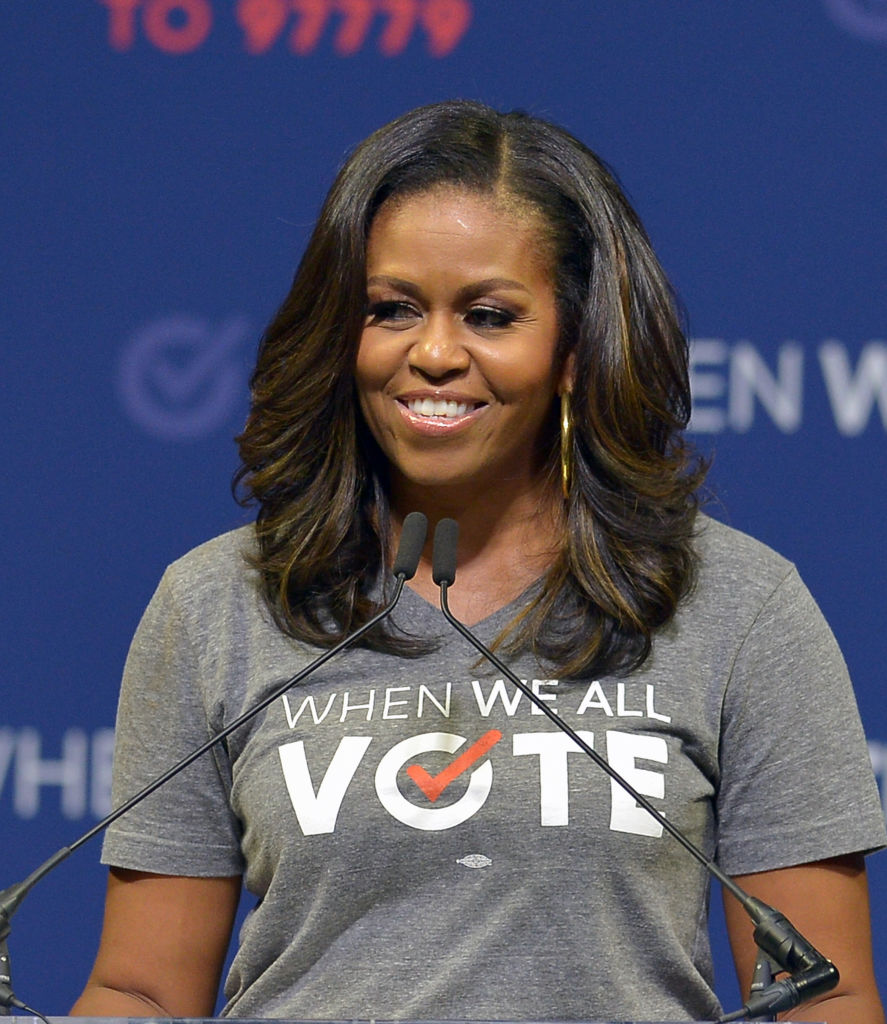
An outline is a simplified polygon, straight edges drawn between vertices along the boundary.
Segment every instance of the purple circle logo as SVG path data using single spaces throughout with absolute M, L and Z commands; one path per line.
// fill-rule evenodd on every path
M 160 319 L 145 326 L 131 337 L 122 354 L 118 382 L 123 405 L 130 418 L 151 435 L 167 440 L 192 440 L 207 436 L 220 427 L 231 416 L 246 393 L 245 374 L 237 355 L 251 335 L 250 326 L 245 319 L 237 317 L 215 326 L 200 318 L 179 315 Z
M 853 34 L 872 41 L 887 42 L 887 0 L 824 0 L 825 6 L 836 24 Z

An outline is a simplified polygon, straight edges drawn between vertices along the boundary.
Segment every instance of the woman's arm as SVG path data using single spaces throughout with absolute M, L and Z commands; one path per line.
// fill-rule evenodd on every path
M 240 895 L 240 876 L 203 878 L 158 875 L 112 868 L 109 877 L 102 935 L 96 961 L 86 986 L 70 1013 L 76 1016 L 137 1016 L 200 1017 L 213 1015 L 222 970 Z
M 864 861 L 862 855 L 850 855 L 809 864 L 736 877 L 736 882 L 750 894 L 775 907 L 824 955 L 835 963 L 841 975 L 837 988 L 820 999 L 780 1016 L 793 1021 L 824 1021 L 828 1024 L 884 1024 L 885 1019 L 873 972 L 868 893 Z M 735 899 L 726 894 L 724 902 L 727 927 L 743 998 L 747 998 L 757 952 L 752 936 L 754 929 L 747 915 Z

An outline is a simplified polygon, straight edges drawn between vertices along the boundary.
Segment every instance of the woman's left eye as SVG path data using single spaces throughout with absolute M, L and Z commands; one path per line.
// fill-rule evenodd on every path
M 510 326 L 517 318 L 515 314 L 507 310 L 496 307 L 478 306 L 470 309 L 467 313 L 465 319 L 470 326 L 482 329 L 501 328 Z

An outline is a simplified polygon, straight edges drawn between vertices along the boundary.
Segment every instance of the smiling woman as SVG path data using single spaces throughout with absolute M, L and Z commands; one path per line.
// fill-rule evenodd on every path
M 408 513 L 459 519 L 458 583 L 449 590 L 450 608 L 500 651 L 539 697 L 728 873 L 743 876 L 746 890 L 778 906 L 841 970 L 840 986 L 796 1019 L 883 1022 L 871 967 L 863 855 L 887 840 L 849 679 L 831 634 L 792 566 L 766 547 L 701 515 L 695 495 L 705 472 L 682 437 L 690 411 L 686 342 L 668 284 L 633 211 L 601 160 L 561 128 L 527 116 L 456 101 L 412 111 L 361 143 L 335 180 L 287 298 L 261 342 L 237 480 L 258 507 L 256 524 L 206 543 L 169 568 L 134 638 L 119 703 L 114 789 L 117 802 L 231 722 L 385 607 L 391 595 L 390 565 Z M 708 879 L 699 865 L 571 743 L 445 626 L 427 546 L 395 612 L 345 655 L 324 664 L 176 780 L 109 829 L 102 856 L 112 866 L 100 955 L 76 1013 L 189 1017 L 210 1014 L 242 880 L 256 897 L 225 985 L 225 1016 L 318 1019 L 711 1019 L 719 1014 L 707 937 Z M 741 981 L 748 985 L 756 951 L 746 923 L 731 910 L 727 916 Z

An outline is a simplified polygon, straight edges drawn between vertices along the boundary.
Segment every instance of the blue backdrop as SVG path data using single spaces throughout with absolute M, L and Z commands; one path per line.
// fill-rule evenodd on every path
M 1 888 L 87 829 L 106 811 L 116 689 L 129 638 L 164 566 L 199 541 L 245 520 L 227 489 L 236 461 L 232 437 L 244 417 L 247 373 L 262 326 L 282 298 L 328 183 L 347 150 L 376 126 L 417 104 L 458 95 L 528 110 L 566 124 L 617 169 L 688 309 L 694 345 L 694 430 L 698 444 L 715 452 L 711 510 L 794 558 L 830 621 L 850 662 L 878 776 L 887 774 L 887 714 L 881 694 L 887 650 L 884 585 L 887 401 L 887 197 L 887 0 L 286 0 L 3 0 L 0 9 L 2 303 L 0 311 L 6 479 L 0 723 Z M 17 995 L 47 1013 L 65 1013 L 85 979 L 99 933 L 104 878 L 95 841 L 50 877 L 17 914 L 11 946 Z M 887 856 L 871 861 L 877 970 L 887 979 Z M 730 1004 L 737 999 L 720 939 L 721 992 Z

